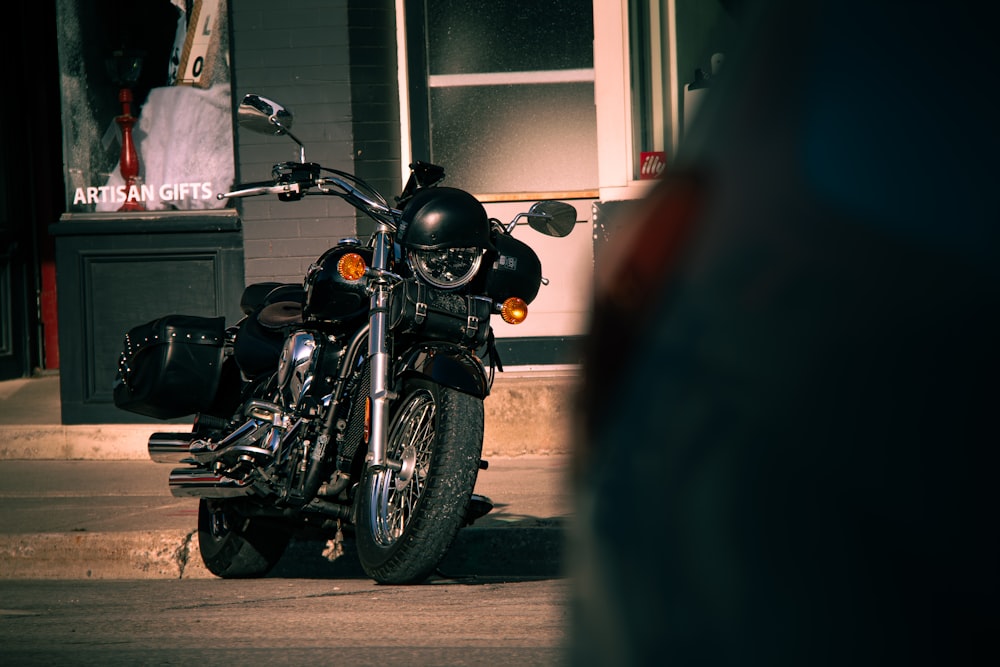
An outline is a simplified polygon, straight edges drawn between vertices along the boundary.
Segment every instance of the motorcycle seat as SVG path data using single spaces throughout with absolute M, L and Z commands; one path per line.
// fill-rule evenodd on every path
M 236 362 L 245 375 L 252 378 L 276 368 L 284 338 L 281 331 L 282 327 L 301 323 L 305 291 L 301 285 L 276 283 L 259 283 L 247 287 L 242 300 L 253 306 L 249 312 L 243 307 L 248 316 L 244 321 L 236 338 L 235 351 Z
M 298 324 L 302 324 L 302 315 L 303 305 L 301 301 L 280 301 L 268 305 L 262 308 L 258 314 L 257 319 L 263 328 L 272 329 L 279 329 L 284 326 Z
M 296 292 L 302 293 L 301 298 L 304 302 L 304 292 L 301 285 L 275 282 L 261 282 L 246 286 L 241 297 L 240 304 L 242 312 L 246 315 L 250 315 L 261 306 L 281 300 L 299 300 Z

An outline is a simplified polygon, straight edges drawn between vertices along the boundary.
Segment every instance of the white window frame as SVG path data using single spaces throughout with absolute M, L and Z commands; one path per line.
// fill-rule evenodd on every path
M 401 174 L 401 183 L 406 183 L 410 173 L 409 165 L 412 161 L 412 154 L 408 65 L 405 8 L 405 0 L 395 0 L 395 21 L 396 27 L 398 92 L 400 108 L 400 135 L 401 158 L 400 162 Z
M 634 145 L 633 116 L 630 76 L 630 52 L 628 0 L 594 0 L 594 36 L 595 90 L 597 118 L 600 199 L 604 201 L 642 198 L 655 181 L 636 179 L 634 166 L 639 148 Z M 666 106 L 662 113 L 677 120 L 679 106 L 676 63 L 673 47 L 675 43 L 675 0 L 651 1 L 651 9 L 662 27 L 655 42 L 663 55 L 662 61 L 654 64 L 654 73 L 658 70 L 660 75 L 654 85 L 661 83 L 668 92 L 658 91 Z M 662 137 L 669 162 L 679 143 L 678 123 L 670 122 L 670 137 Z
M 558 73 L 561 81 L 568 77 L 594 82 L 597 123 L 598 185 L 599 199 L 604 201 L 639 198 L 647 192 L 652 182 L 634 178 L 634 167 L 637 150 L 633 141 L 633 112 L 631 99 L 628 0 L 594 0 L 594 70 L 565 70 Z M 651 13 L 659 18 L 661 29 L 658 40 L 654 38 L 664 56 L 661 62 L 654 64 L 654 86 L 661 81 L 667 92 L 659 91 L 666 107 L 662 112 L 674 120 L 679 117 L 678 77 L 673 46 L 675 42 L 675 0 L 651 0 Z M 395 0 L 398 74 L 400 108 L 401 180 L 405 182 L 409 174 L 408 164 L 412 161 L 409 88 L 405 20 L 405 0 Z M 462 85 L 480 82 L 474 77 L 509 77 L 511 81 L 497 81 L 523 83 L 523 76 L 544 77 L 551 72 L 464 75 L 436 75 L 431 77 L 431 86 Z M 679 143 L 679 130 L 677 122 L 671 122 L 670 137 L 663 137 L 669 162 Z

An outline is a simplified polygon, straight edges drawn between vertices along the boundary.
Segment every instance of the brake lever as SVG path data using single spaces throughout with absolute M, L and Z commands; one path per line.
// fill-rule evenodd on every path
M 281 201 L 295 201 L 301 199 L 309 188 L 316 186 L 322 166 L 316 163 L 285 162 L 274 165 L 272 169 L 273 180 L 268 182 L 258 182 L 241 185 L 232 191 L 217 195 L 217 199 L 221 200 L 229 197 L 243 197 L 267 194 L 276 194 Z
M 276 184 L 272 182 L 266 183 L 240 185 L 238 189 L 228 192 L 217 194 L 216 197 L 219 201 L 228 198 L 235 198 L 271 194 L 276 194 L 280 198 L 284 197 L 295 198 L 301 198 L 302 191 L 298 183 L 284 183 Z

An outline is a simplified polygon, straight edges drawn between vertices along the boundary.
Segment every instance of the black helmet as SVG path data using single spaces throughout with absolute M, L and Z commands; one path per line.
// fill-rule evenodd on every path
M 405 248 L 415 250 L 437 250 L 447 248 L 471 248 L 491 249 L 489 220 L 483 205 L 474 197 L 465 191 L 448 187 L 432 187 L 419 190 L 406 205 L 402 213 L 398 236 L 398 240 Z

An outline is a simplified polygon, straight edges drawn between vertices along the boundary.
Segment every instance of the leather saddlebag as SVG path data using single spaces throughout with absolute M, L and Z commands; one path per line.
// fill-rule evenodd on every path
M 411 334 L 430 339 L 451 341 L 471 349 L 479 348 L 487 341 L 490 331 L 491 301 L 487 298 L 448 292 L 429 288 L 421 283 L 407 280 L 397 284 L 393 289 L 390 308 L 390 319 L 393 328 L 397 333 Z
M 116 406 L 127 411 L 160 419 L 171 419 L 202 411 L 211 406 L 219 385 L 224 352 L 225 317 L 210 318 L 176 314 L 166 316 L 133 328 L 127 332 L 118 365 L 113 394 Z

